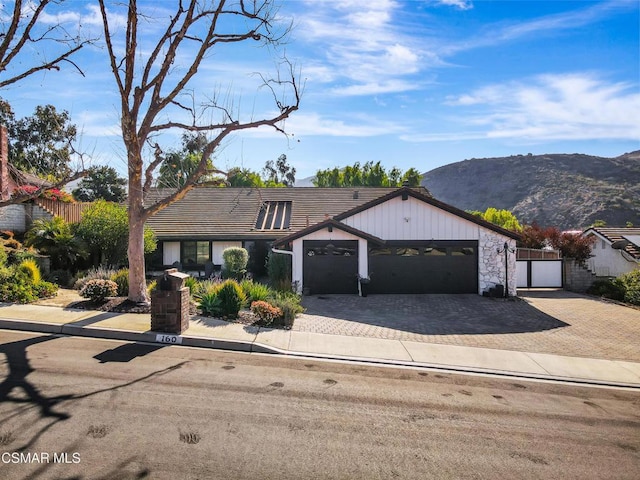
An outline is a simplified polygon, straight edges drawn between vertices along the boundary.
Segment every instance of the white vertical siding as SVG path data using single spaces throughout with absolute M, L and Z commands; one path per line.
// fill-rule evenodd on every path
M 613 249 L 610 242 L 597 235 L 598 240 L 592 247 L 592 256 L 588 261 L 588 268 L 598 276 L 607 277 L 616 277 L 640 267 L 640 262 L 633 262 L 629 255 L 625 257 L 621 250 Z
M 212 263 L 217 265 L 221 265 L 224 263 L 223 254 L 224 250 L 230 247 L 242 247 L 242 241 L 213 241 L 212 244 Z
M 171 265 L 175 262 L 180 262 L 180 242 L 169 242 L 165 241 L 163 244 L 163 265 Z
M 345 224 L 383 239 L 404 240 L 426 240 L 430 239 L 451 240 L 478 240 L 478 225 L 472 222 L 411 197 L 404 201 L 399 196 L 388 201 L 342 220 Z
M 358 274 L 363 277 L 368 276 L 368 244 L 367 240 L 335 228 L 330 233 L 327 228 L 313 232 L 306 236 L 293 241 L 292 249 L 293 253 L 292 266 L 292 282 L 296 283 L 300 291 L 303 289 L 303 264 L 304 258 L 303 241 L 308 240 L 358 240 Z

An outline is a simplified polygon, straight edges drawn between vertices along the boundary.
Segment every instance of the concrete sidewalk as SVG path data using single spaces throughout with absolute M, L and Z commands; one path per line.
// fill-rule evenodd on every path
M 296 356 L 362 361 L 382 364 L 437 368 L 453 371 L 493 374 L 516 377 L 634 388 L 640 389 L 640 363 L 471 347 L 398 340 L 359 337 L 254 327 L 203 317 L 192 316 L 189 329 L 180 336 L 150 331 L 150 314 L 121 314 L 37 305 L 0 304 L 0 329 L 7 329 L 80 336 L 223 349 L 248 352 L 273 353 Z

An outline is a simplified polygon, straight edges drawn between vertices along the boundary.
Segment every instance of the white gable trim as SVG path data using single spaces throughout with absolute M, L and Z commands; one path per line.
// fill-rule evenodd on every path
M 509 238 L 471 221 L 410 196 L 407 200 L 403 200 L 399 195 L 379 204 L 343 219 L 342 223 L 385 240 L 423 240 L 428 239 L 451 240 L 480 240 L 481 233 L 504 236 L 505 240 Z

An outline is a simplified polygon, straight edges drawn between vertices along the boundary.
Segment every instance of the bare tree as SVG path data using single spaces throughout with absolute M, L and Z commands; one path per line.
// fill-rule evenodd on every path
M 82 39 L 79 34 L 71 34 L 60 21 L 46 25 L 42 20 L 46 14 L 46 9 L 50 4 L 57 5 L 62 4 L 63 0 L 54 1 L 50 0 L 28 1 L 14 0 L 10 18 L 0 23 L 0 88 L 4 88 L 40 71 L 49 70 L 60 70 L 60 65 L 64 62 L 71 64 L 82 74 L 81 69 L 69 58 L 86 45 L 93 42 L 92 38 Z
M 33 1 L 13 0 L 13 10 L 4 11 L 0 21 L 0 90 L 21 81 L 34 74 L 43 71 L 60 70 L 63 63 L 69 64 L 84 76 L 79 66 L 70 58 L 85 46 L 94 42 L 94 38 L 81 38 L 80 33 L 72 34 L 68 29 L 68 24 L 56 20 L 51 7 L 58 7 L 64 0 L 47 0 Z M 9 198 L 0 198 L 0 207 L 10 204 L 20 203 L 40 195 L 46 190 L 52 188 L 59 188 L 85 175 L 85 156 L 76 150 L 70 142 L 75 139 L 75 133 L 68 139 L 61 162 L 67 162 L 72 155 L 77 161 L 73 168 L 69 167 L 64 175 L 56 175 L 46 170 L 33 171 L 38 177 L 49 177 L 47 181 L 40 181 L 35 177 L 30 177 L 17 169 L 14 174 L 15 183 L 35 188 L 20 191 Z M 7 123 L 7 115 L 13 115 L 7 102 L 0 100 L 1 106 L 0 123 Z
M 219 99 L 215 92 L 206 102 L 197 103 L 192 92 L 187 103 L 183 99 L 200 67 L 223 46 L 244 42 L 261 42 L 266 46 L 278 45 L 283 36 L 277 32 L 275 17 L 276 10 L 271 0 L 237 0 L 232 3 L 224 0 L 177 0 L 175 10 L 155 40 L 149 44 L 148 38 L 154 30 L 146 28 L 144 37 L 140 32 L 141 22 L 152 21 L 139 10 L 135 0 L 129 0 L 124 40 L 117 38 L 110 22 L 110 14 L 104 0 L 99 0 L 108 55 L 121 99 L 121 127 L 128 163 L 129 235 L 128 251 L 129 265 L 129 300 L 147 303 L 143 249 L 143 230 L 145 221 L 153 214 L 185 196 L 203 175 L 211 173 L 209 159 L 227 137 L 234 132 L 268 126 L 284 133 L 282 122 L 299 107 L 300 93 L 292 65 L 284 59 L 280 65 L 286 67 L 286 77 L 267 78 L 258 74 L 261 83 L 273 97 L 277 111 L 266 118 L 244 118 L 230 103 Z M 183 185 L 167 196 L 150 205 L 145 205 L 145 194 L 152 186 L 155 171 L 165 158 L 157 139 L 162 132 L 206 132 L 207 142 L 202 150 L 197 168 L 189 175 Z M 151 157 L 145 165 L 144 155 Z

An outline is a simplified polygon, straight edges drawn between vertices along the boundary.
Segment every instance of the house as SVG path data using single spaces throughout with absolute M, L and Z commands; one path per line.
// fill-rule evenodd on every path
M 90 206 L 90 203 L 67 203 L 48 198 L 39 197 L 17 204 L 10 204 L 0 208 L 0 230 L 7 230 L 16 233 L 24 233 L 30 228 L 33 221 L 40 219 L 48 220 L 56 216 L 60 216 L 66 221 L 71 223 L 80 221 L 82 211 Z M 10 200 L 16 191 L 19 193 L 30 192 L 51 187 L 51 183 L 37 176 L 21 170 L 8 162 L 8 141 L 6 127 L 0 125 L 0 202 Z
M 640 228 L 633 228 L 591 227 L 584 231 L 581 235 L 595 237 L 595 242 L 592 247 L 592 256 L 587 263 L 587 267 L 599 277 L 616 277 L 640 267 Z
M 250 254 L 250 268 L 254 273 L 265 274 L 265 260 L 273 242 L 289 234 L 372 200 L 390 192 L 393 188 L 360 188 L 346 189 L 324 188 L 219 188 L 201 186 L 189 191 L 184 198 L 162 210 L 150 218 L 146 224 L 153 229 L 158 240 L 158 248 L 149 259 L 149 268 L 159 270 L 179 262 L 185 270 L 202 272 L 206 263 L 210 261 L 217 266 L 222 266 L 222 252 L 230 246 L 246 247 Z M 172 192 L 167 189 L 151 190 L 145 199 L 145 203 L 153 203 Z
M 229 246 L 245 246 L 259 267 L 270 247 L 292 257 L 292 278 L 298 289 L 314 293 L 358 293 L 358 277 L 370 278 L 370 292 L 375 293 L 481 293 L 498 284 L 505 285 L 505 257 L 508 261 L 509 293 L 515 296 L 515 243 L 519 236 L 435 199 L 424 188 L 291 188 L 273 189 L 200 187 L 189 192 L 185 198 L 154 215 L 147 223 L 156 233 L 159 243 L 158 253 L 150 260 L 153 267 L 161 268 L 180 261 L 186 270 L 201 267 L 207 260 L 220 265 L 222 251 Z
M 34 175 L 22 171 L 16 168 L 8 162 L 8 140 L 6 127 L 0 125 L 0 202 L 9 200 L 15 191 L 22 187 L 29 186 L 40 188 L 50 186 L 50 183 Z M 28 228 L 29 222 L 42 213 L 38 210 L 34 211 L 33 204 L 17 204 L 0 207 L 0 230 L 9 230 L 15 232 L 25 232 Z

